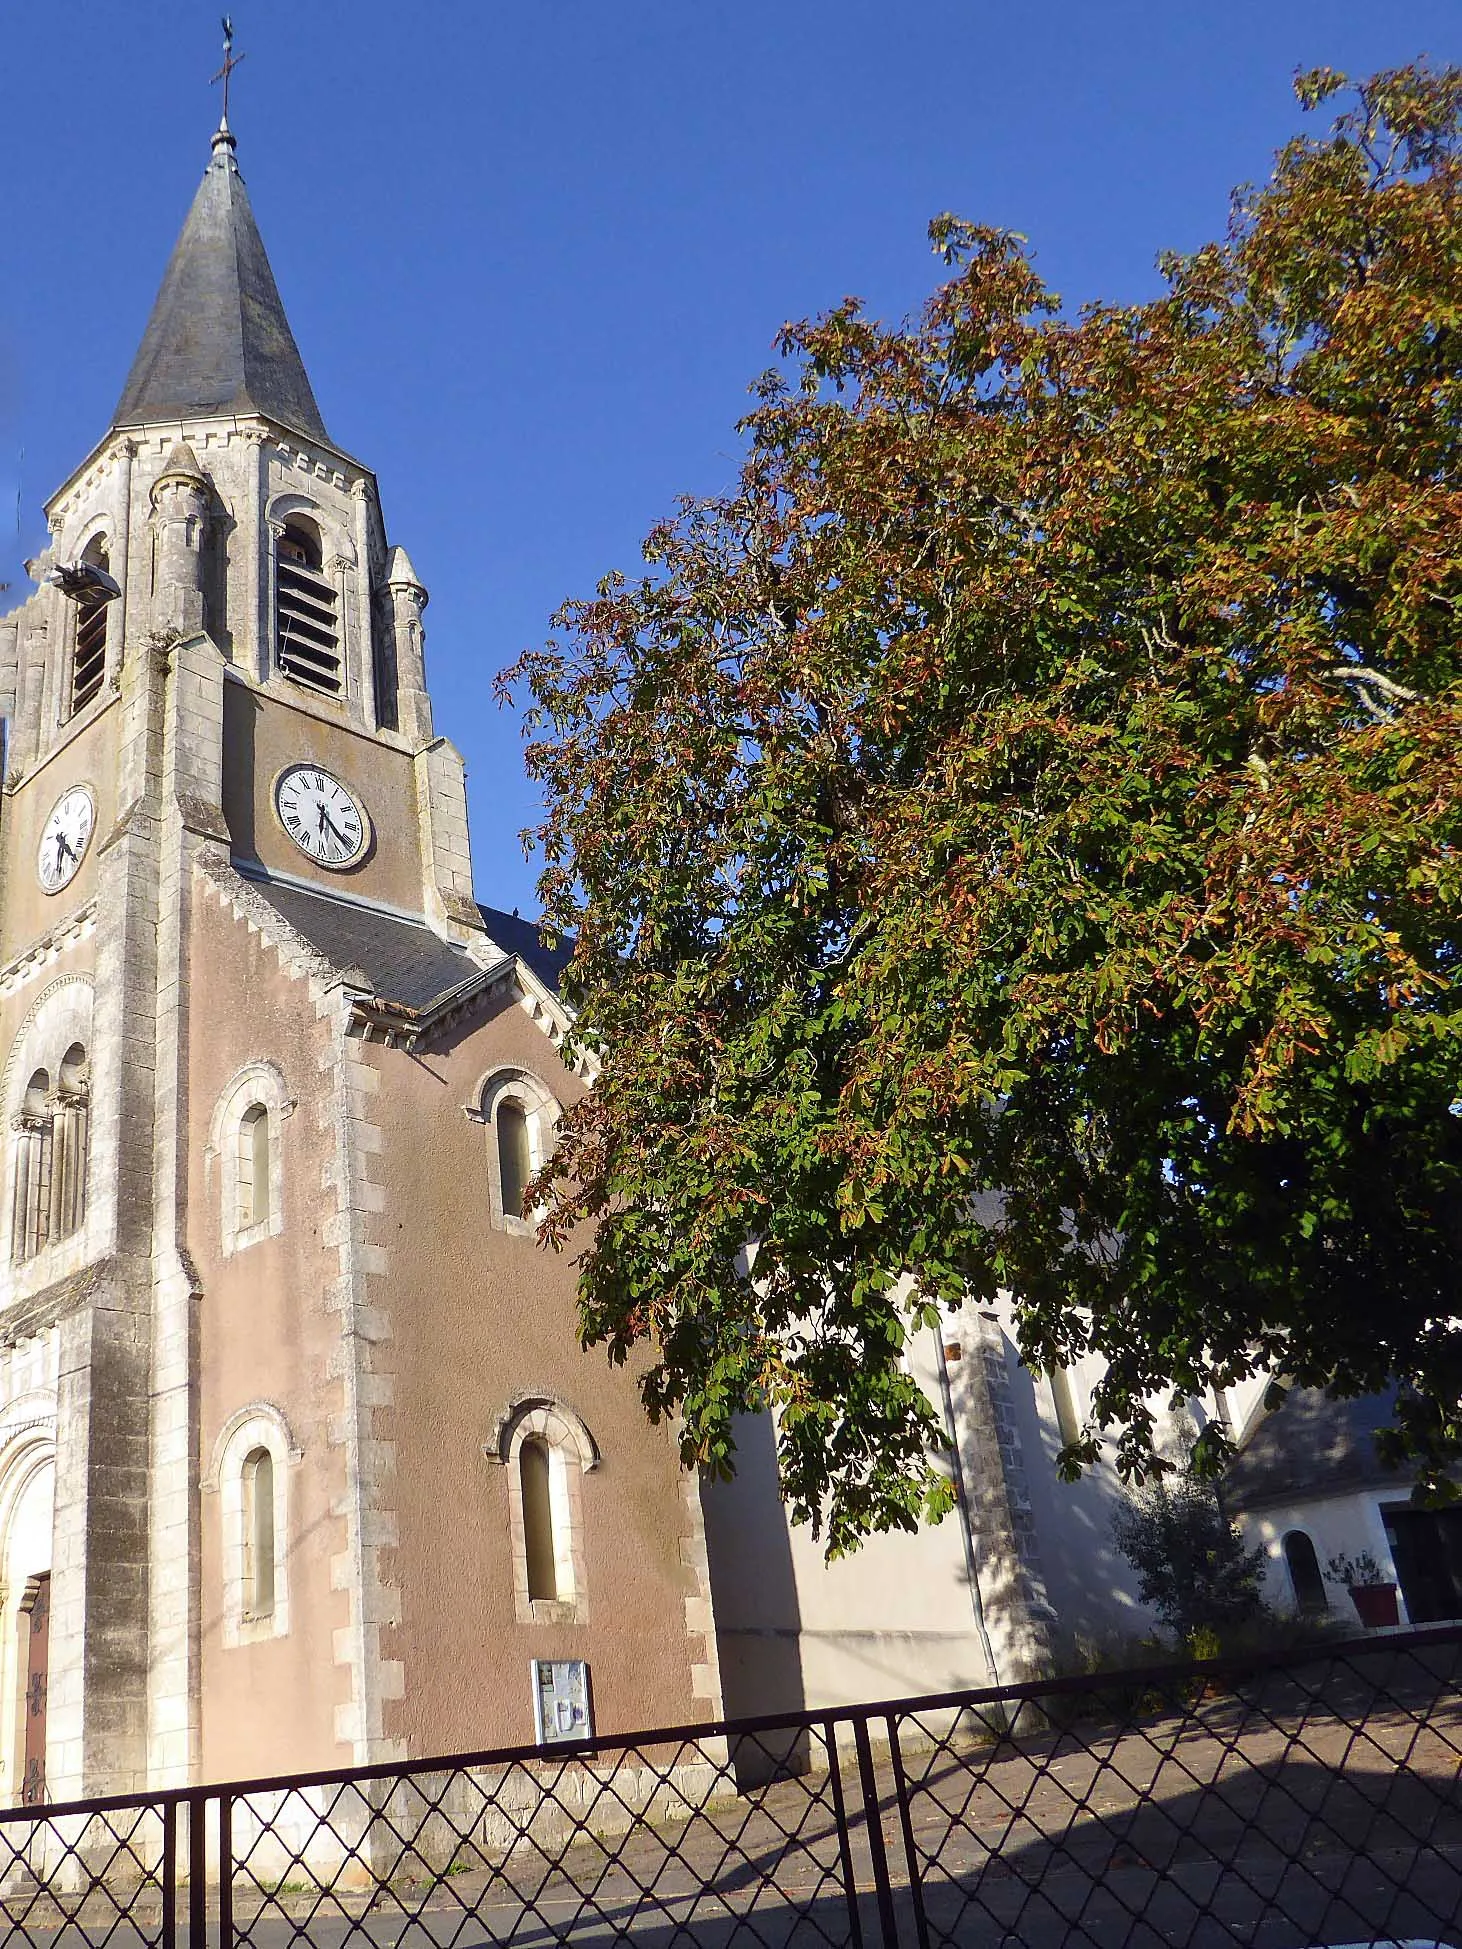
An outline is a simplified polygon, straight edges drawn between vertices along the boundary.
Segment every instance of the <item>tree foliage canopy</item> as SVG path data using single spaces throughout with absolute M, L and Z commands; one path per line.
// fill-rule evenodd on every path
M 1351 84 L 1326 71 L 1297 84 L 1307 110 L 1343 96 L 1329 132 L 1287 145 L 1266 188 L 1237 197 L 1226 240 L 1166 261 L 1156 301 L 1064 314 L 1017 237 L 943 217 L 931 232 L 952 273 L 914 322 L 886 327 L 853 302 L 784 332 L 782 366 L 759 382 L 736 490 L 683 507 L 645 543 L 648 572 L 564 608 L 558 640 L 525 655 L 505 680 L 529 691 L 530 768 L 545 789 L 544 910 L 578 939 L 569 978 L 581 1039 L 603 1066 L 542 1180 L 548 1238 L 580 1248 L 583 1338 L 635 1363 L 650 1412 L 678 1414 L 686 1461 L 729 1467 L 736 1411 L 775 1404 L 785 1499 L 837 1549 L 943 1507 L 935 1418 L 899 1356 L 944 1305 L 1013 1291 L 1023 1358 L 1041 1370 L 1095 1351 L 1106 1364 L 1073 1469 L 1114 1429 L 1125 1468 L 1144 1472 L 1155 1397 L 1267 1371 L 1346 1393 L 1401 1384 L 1400 1431 L 1435 1473 L 1462 1441 L 1462 1022 L 1457 993 L 1462 890 L 1462 526 L 1462 71 L 1409 68 Z M 1215 1429 L 1196 1460 L 1222 1460 Z

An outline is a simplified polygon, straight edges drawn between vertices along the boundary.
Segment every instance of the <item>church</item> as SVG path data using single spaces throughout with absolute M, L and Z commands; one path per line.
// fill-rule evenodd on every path
M 524 1190 L 589 1076 L 566 1060 L 561 948 L 475 897 L 462 758 L 434 726 L 424 652 L 427 589 L 387 528 L 374 474 L 327 434 L 252 214 L 226 114 L 108 430 L 46 505 L 50 545 L 28 565 L 36 590 L 0 621 L 0 1063 L 0 1806 L 325 1769 L 1007 1682 L 1036 1675 L 1075 1642 L 1129 1637 L 1151 1624 L 1110 1538 L 1119 1485 L 1106 1464 L 1065 1485 L 1054 1458 L 1079 1425 L 1093 1374 L 1032 1375 L 1019 1364 L 1009 1300 L 948 1315 L 909 1356 L 946 1426 L 957 1513 L 935 1530 L 878 1538 L 838 1565 L 786 1521 L 767 1423 L 745 1423 L 736 1481 L 704 1486 L 679 1468 L 673 1430 L 646 1423 L 632 1376 L 577 1346 L 574 1257 L 540 1250 Z M 1210 1403 L 1249 1453 L 1233 1494 L 1283 1609 L 1327 1606 L 1315 1545 L 1395 1555 L 1409 1617 L 1456 1615 L 1462 1574 L 1434 1575 L 1437 1552 L 1352 1432 L 1282 1440 L 1255 1382 L 1241 1399 Z
M 722 1707 L 698 1484 L 679 1470 L 672 1430 L 647 1425 L 631 1378 L 578 1350 L 572 1263 L 537 1248 L 523 1190 L 585 1078 L 564 1060 L 557 955 L 526 922 L 475 903 L 462 758 L 434 728 L 423 654 L 427 591 L 387 526 L 375 476 L 326 432 L 252 215 L 226 114 L 108 430 L 46 505 L 50 546 L 29 565 L 36 590 L 0 621 L 0 706 L 7 728 L 0 834 L 0 1012 L 5 1154 L 0 1180 L 0 1805 L 532 1742 L 550 1705 L 563 1732 L 707 1721 Z

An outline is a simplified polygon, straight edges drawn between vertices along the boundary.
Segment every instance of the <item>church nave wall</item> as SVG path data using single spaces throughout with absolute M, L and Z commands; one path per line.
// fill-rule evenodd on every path
M 188 1236 L 199 1279 L 198 1451 L 201 1483 L 200 1644 L 202 1773 L 211 1779 L 325 1765 L 346 1758 L 335 1742 L 335 1711 L 348 1695 L 348 1677 L 333 1660 L 334 1638 L 349 1622 L 350 1594 L 335 1586 L 333 1567 L 345 1544 L 340 1509 L 348 1492 L 341 1450 L 330 1441 L 330 1419 L 339 1411 L 339 1321 L 329 1308 L 339 1255 L 327 1241 L 334 1096 L 328 1064 L 329 1040 L 308 978 L 285 971 L 276 950 L 195 881 L 188 1022 Z M 281 1514 L 279 1586 L 267 1628 L 250 1628 L 239 1589 L 244 1464 L 262 1448 L 269 1452 Z M 267 1104 L 270 1143 L 277 1149 L 276 1204 L 263 1225 L 239 1227 L 222 1202 L 248 1191 L 225 1165 L 224 1146 L 238 1145 L 245 1098 Z
M 531 1658 L 587 1658 L 599 1731 L 712 1717 L 718 1705 L 696 1486 L 681 1475 L 670 1429 L 647 1424 L 631 1376 L 577 1346 L 574 1260 L 542 1251 L 525 1223 L 512 1230 L 494 1222 L 492 1123 L 482 1121 L 482 1100 L 502 1074 L 527 1079 L 566 1104 L 583 1090 L 505 986 L 461 1023 L 406 1051 L 369 1044 L 361 1054 L 380 1077 L 375 1102 L 384 1265 L 373 1280 L 390 1336 L 377 1350 L 378 1428 L 393 1447 L 392 1546 L 382 1552 L 383 1577 L 399 1592 L 400 1626 L 382 1634 L 387 1654 L 402 1665 L 402 1687 L 388 1717 L 413 1754 L 532 1739 Z M 524 1552 L 521 1447 L 525 1439 L 549 1446 L 546 1490 L 559 1565 L 553 1599 L 534 1602 Z

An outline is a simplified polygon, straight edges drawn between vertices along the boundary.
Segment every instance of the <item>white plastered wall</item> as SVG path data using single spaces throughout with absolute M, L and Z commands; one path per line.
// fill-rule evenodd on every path
M 1238 1520 L 1247 1545 L 1265 1548 L 1264 1595 L 1266 1602 L 1281 1613 L 1296 1610 L 1295 1595 L 1284 1555 L 1284 1537 L 1294 1530 L 1304 1531 L 1311 1538 L 1322 1575 L 1332 1557 L 1369 1553 L 1388 1576 L 1397 1578 L 1381 1512 L 1382 1506 L 1406 1501 L 1405 1487 L 1380 1494 L 1374 1489 L 1311 1499 L 1298 1498 L 1277 1508 L 1243 1513 Z M 1327 1580 L 1326 1591 L 1331 1618 L 1357 1632 L 1361 1626 L 1346 1589 Z M 1400 1623 L 1409 1622 L 1397 1580 Z

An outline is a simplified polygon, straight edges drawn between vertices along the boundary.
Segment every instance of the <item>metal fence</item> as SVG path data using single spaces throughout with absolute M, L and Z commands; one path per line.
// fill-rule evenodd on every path
M 828 1945 L 830 1949 L 1068 1949 L 1218 1949 L 1418 1940 L 1462 1943 L 1462 1628 L 1449 1627 L 1267 1658 L 1152 1669 L 624 1737 L 0 1812 L 0 1915 L 6 1942 L 279 1949 L 287 1945 L 604 1945 L 628 1940 L 673 1949 Z

